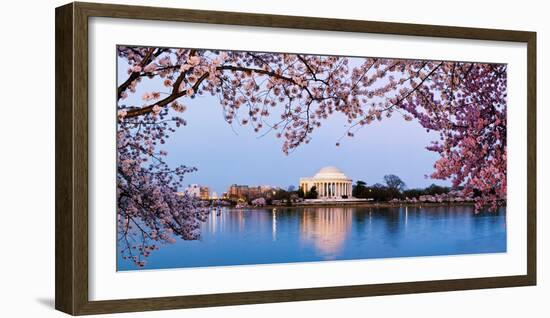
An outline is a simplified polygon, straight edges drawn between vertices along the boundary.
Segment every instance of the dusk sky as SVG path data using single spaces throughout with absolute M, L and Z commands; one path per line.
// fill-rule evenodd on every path
M 337 148 L 335 144 L 346 131 L 347 122 L 342 114 L 335 113 L 313 132 L 311 143 L 302 145 L 288 155 L 284 154 L 281 149 L 284 140 L 275 138 L 275 130 L 260 138 L 266 130 L 255 133 L 250 126 L 230 125 L 223 120 L 223 113 L 217 97 L 207 96 L 198 96 L 194 99 L 186 98 L 179 99 L 188 108 L 182 115 L 188 124 L 177 129 L 160 149 L 168 151 L 167 162 L 173 166 L 181 164 L 198 167 L 198 171 L 186 175 L 184 183 L 206 185 L 220 196 L 231 184 L 260 185 L 271 185 L 286 188 L 291 185 L 298 186 L 300 177 L 311 177 L 322 167 L 331 165 L 341 169 L 352 181 L 363 180 L 368 184 L 383 183 L 383 176 L 387 174 L 397 174 L 406 184 L 408 188 L 425 187 L 433 183 L 449 185 L 447 181 L 429 179 L 424 176 L 431 173 L 438 155 L 425 149 L 429 142 L 438 138 L 435 133 L 428 133 L 416 121 L 406 122 L 398 112 L 392 117 L 377 121 L 359 130 L 354 137 L 344 137 Z M 129 105 L 141 106 L 145 103 L 140 98 L 146 92 L 155 91 L 168 92 L 168 88 L 163 87 L 159 81 L 148 80 L 138 86 L 136 94 L 132 94 L 123 103 Z M 126 81 L 128 66 L 123 59 L 118 59 L 118 82 Z

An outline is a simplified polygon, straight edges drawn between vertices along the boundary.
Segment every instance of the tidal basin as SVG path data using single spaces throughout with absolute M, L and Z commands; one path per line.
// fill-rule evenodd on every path
M 149 257 L 145 269 L 157 269 L 214 266 L 305 262 L 384 258 L 506 252 L 506 217 L 505 207 L 501 207 L 497 212 L 483 212 L 475 214 L 472 206 L 440 206 L 436 207 L 397 207 L 385 208 L 363 207 L 337 207 L 257 209 L 225 209 L 219 213 L 213 212 L 203 225 L 201 239 L 196 241 L 179 240 L 173 244 L 163 245 Z M 119 256 L 117 268 L 122 271 L 138 269 L 135 265 Z

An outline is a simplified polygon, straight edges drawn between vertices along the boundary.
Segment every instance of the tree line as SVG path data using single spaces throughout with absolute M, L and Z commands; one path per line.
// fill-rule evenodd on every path
M 368 199 L 377 202 L 386 202 L 396 199 L 400 200 L 418 198 L 428 195 L 430 196 L 448 194 L 452 188 L 433 184 L 424 188 L 417 188 L 407 189 L 405 182 L 399 176 L 392 174 L 384 175 L 383 183 L 376 183 L 368 186 L 365 181 L 359 180 L 353 185 L 352 192 L 352 198 Z M 306 191 L 298 187 L 290 186 L 286 189 L 279 189 L 267 200 L 269 205 L 272 200 L 276 200 L 290 203 L 298 199 L 315 199 L 319 197 L 318 189 L 314 186 Z
M 425 188 L 419 188 L 407 189 L 404 181 L 399 177 L 392 174 L 384 175 L 384 184 L 378 183 L 368 186 L 363 180 L 358 180 L 353 186 L 352 193 L 353 197 L 360 198 L 370 199 L 377 202 L 392 201 L 390 200 L 397 199 L 402 200 L 406 198 L 412 199 L 413 198 L 418 198 L 424 195 L 440 195 L 449 193 L 451 189 L 448 187 L 432 184 Z

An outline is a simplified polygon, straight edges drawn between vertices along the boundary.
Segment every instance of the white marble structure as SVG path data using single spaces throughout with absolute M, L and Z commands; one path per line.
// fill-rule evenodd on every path
M 314 186 L 316 187 L 319 199 L 340 199 L 343 197 L 351 198 L 352 194 L 352 179 L 350 179 L 336 167 L 329 166 L 323 168 L 312 177 L 310 178 L 300 178 L 300 188 L 307 193 Z

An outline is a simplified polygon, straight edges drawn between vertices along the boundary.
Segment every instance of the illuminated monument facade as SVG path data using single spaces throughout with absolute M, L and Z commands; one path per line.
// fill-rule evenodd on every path
M 300 178 L 300 187 L 302 191 L 307 192 L 311 190 L 311 188 L 315 186 L 318 194 L 318 199 L 331 199 L 352 198 L 352 179 L 350 179 L 336 167 L 329 166 L 321 169 L 312 177 L 308 178 Z

